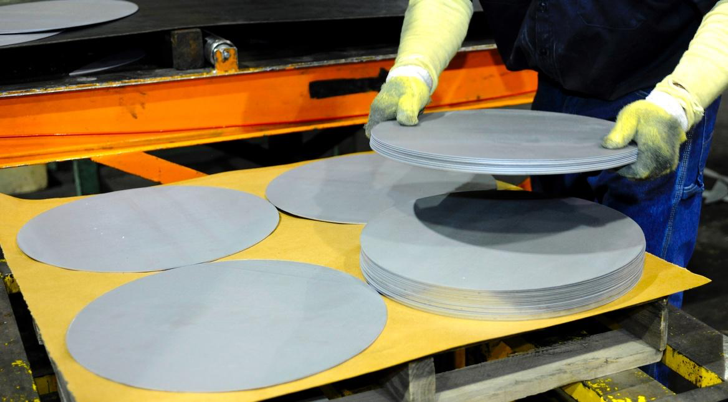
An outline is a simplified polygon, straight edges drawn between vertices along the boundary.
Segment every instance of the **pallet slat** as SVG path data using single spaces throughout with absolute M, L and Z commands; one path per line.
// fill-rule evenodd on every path
M 443 374 L 437 377 L 438 385 L 437 401 L 474 401 L 478 400 L 499 401 L 509 401 L 547 391 L 560 386 L 587 379 L 615 373 L 643 365 L 659 361 L 662 353 L 623 329 L 617 330 L 556 346 L 533 351 Z

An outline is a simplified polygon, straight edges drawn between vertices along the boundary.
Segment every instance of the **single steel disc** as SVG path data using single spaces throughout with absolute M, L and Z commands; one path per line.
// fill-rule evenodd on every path
M 69 352 L 82 366 L 103 377 L 127 385 L 154 390 L 184 392 L 223 392 L 267 387 L 299 379 L 333 367 L 353 357 L 368 347 L 379 335 L 387 322 L 387 311 L 381 296 L 363 282 L 347 274 L 321 266 L 285 261 L 247 260 L 196 265 L 163 272 L 133 281 L 101 296 L 83 309 L 69 327 L 66 339 Z
M 54 31 L 106 22 L 126 17 L 138 11 L 138 6 L 131 2 L 120 0 L 49 0 L 0 6 L 0 34 L 35 33 L 49 31 Z
M 44 263 L 75 270 L 102 272 L 139 272 L 161 270 L 216 260 L 248 248 L 266 238 L 277 227 L 279 215 L 275 207 L 262 198 L 244 192 L 222 188 L 195 186 L 157 186 L 116 192 L 88 197 L 59 206 L 37 216 L 22 227 L 17 237 L 18 246 L 29 256 Z
M 266 197 L 278 208 L 291 214 L 311 219 L 332 222 L 361 224 L 367 222 L 383 211 L 398 203 L 432 195 L 455 191 L 480 190 L 496 189 L 496 180 L 491 176 L 447 172 L 420 168 L 392 161 L 372 153 L 331 158 L 313 162 L 285 172 L 271 182 L 266 191 Z

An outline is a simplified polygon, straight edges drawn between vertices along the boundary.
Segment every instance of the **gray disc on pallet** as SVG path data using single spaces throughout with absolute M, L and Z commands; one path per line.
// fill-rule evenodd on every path
M 429 168 L 461 172 L 512 175 L 535 175 L 573 173 L 607 169 L 621 166 L 634 162 L 637 157 L 637 147 L 632 145 L 616 150 L 602 148 L 601 143 L 613 126 L 613 122 L 589 117 L 549 112 L 503 109 L 480 110 L 437 113 L 423 116 L 417 126 L 406 127 L 392 121 L 379 124 L 373 130 L 370 142 L 373 150 L 396 161 Z
M 267 387 L 299 379 L 333 367 L 353 357 L 368 347 L 379 336 L 387 321 L 386 305 L 380 296 L 363 282 L 348 274 L 320 266 L 287 261 L 245 260 L 215 263 L 179 268 L 138 279 L 102 295 L 83 309 L 69 326 L 66 339 L 69 352 L 83 366 L 102 377 L 131 386 L 164 391 L 187 392 L 223 392 Z
M 101 23 L 123 18 L 135 13 L 138 9 L 137 5 L 131 2 L 120 0 L 51 0 L 16 4 L 0 6 L 0 34 L 33 33 L 58 30 Z
M 420 168 L 392 161 L 375 154 L 359 154 L 316 161 L 285 172 L 272 181 L 266 189 L 266 197 L 278 208 L 288 213 L 306 218 L 328 222 L 362 224 L 367 222 L 381 212 L 398 203 L 432 195 L 455 191 L 480 190 L 496 189 L 496 180 L 491 176 L 447 172 Z
M 278 226 L 279 214 L 273 205 L 261 198 L 245 192 L 220 188 L 196 186 L 157 186 L 114 192 L 87 197 L 57 207 L 38 215 L 23 226 L 17 236 L 18 245 L 28 256 L 44 263 L 75 270 L 102 272 L 141 272 L 168 269 L 215 260 L 246 249 L 266 238 Z

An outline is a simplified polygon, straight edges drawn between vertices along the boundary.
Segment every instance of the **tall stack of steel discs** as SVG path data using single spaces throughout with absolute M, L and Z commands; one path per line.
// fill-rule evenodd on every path
M 526 193 L 500 193 L 491 191 L 456 193 L 424 198 L 389 209 L 366 226 L 361 237 L 361 268 L 369 283 L 382 293 L 404 304 L 441 314 L 471 318 L 512 320 L 552 317 L 585 310 L 612 301 L 627 292 L 640 278 L 644 261 L 645 241 L 642 231 L 635 222 L 618 212 L 598 204 L 577 199 L 545 199 Z

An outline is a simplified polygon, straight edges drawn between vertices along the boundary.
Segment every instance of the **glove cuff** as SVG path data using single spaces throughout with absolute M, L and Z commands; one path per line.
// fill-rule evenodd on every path
M 433 79 L 429 73 L 425 68 L 419 66 L 411 65 L 407 65 L 403 66 L 399 66 L 394 68 L 389 72 L 385 82 L 389 82 L 392 78 L 404 76 L 405 77 L 412 77 L 420 79 L 428 88 L 431 94 L 434 84 Z
M 647 96 L 646 101 L 654 104 L 660 107 L 677 120 L 683 131 L 687 132 L 690 125 L 686 112 L 680 101 L 669 94 L 658 90 L 654 90 Z
M 688 124 L 688 128 L 692 127 L 697 122 L 701 120 L 704 114 L 704 109 L 695 97 L 690 92 L 686 87 L 676 82 L 672 76 L 667 76 L 662 82 L 658 83 L 653 92 L 658 91 L 667 94 L 679 103 L 687 117 Z

